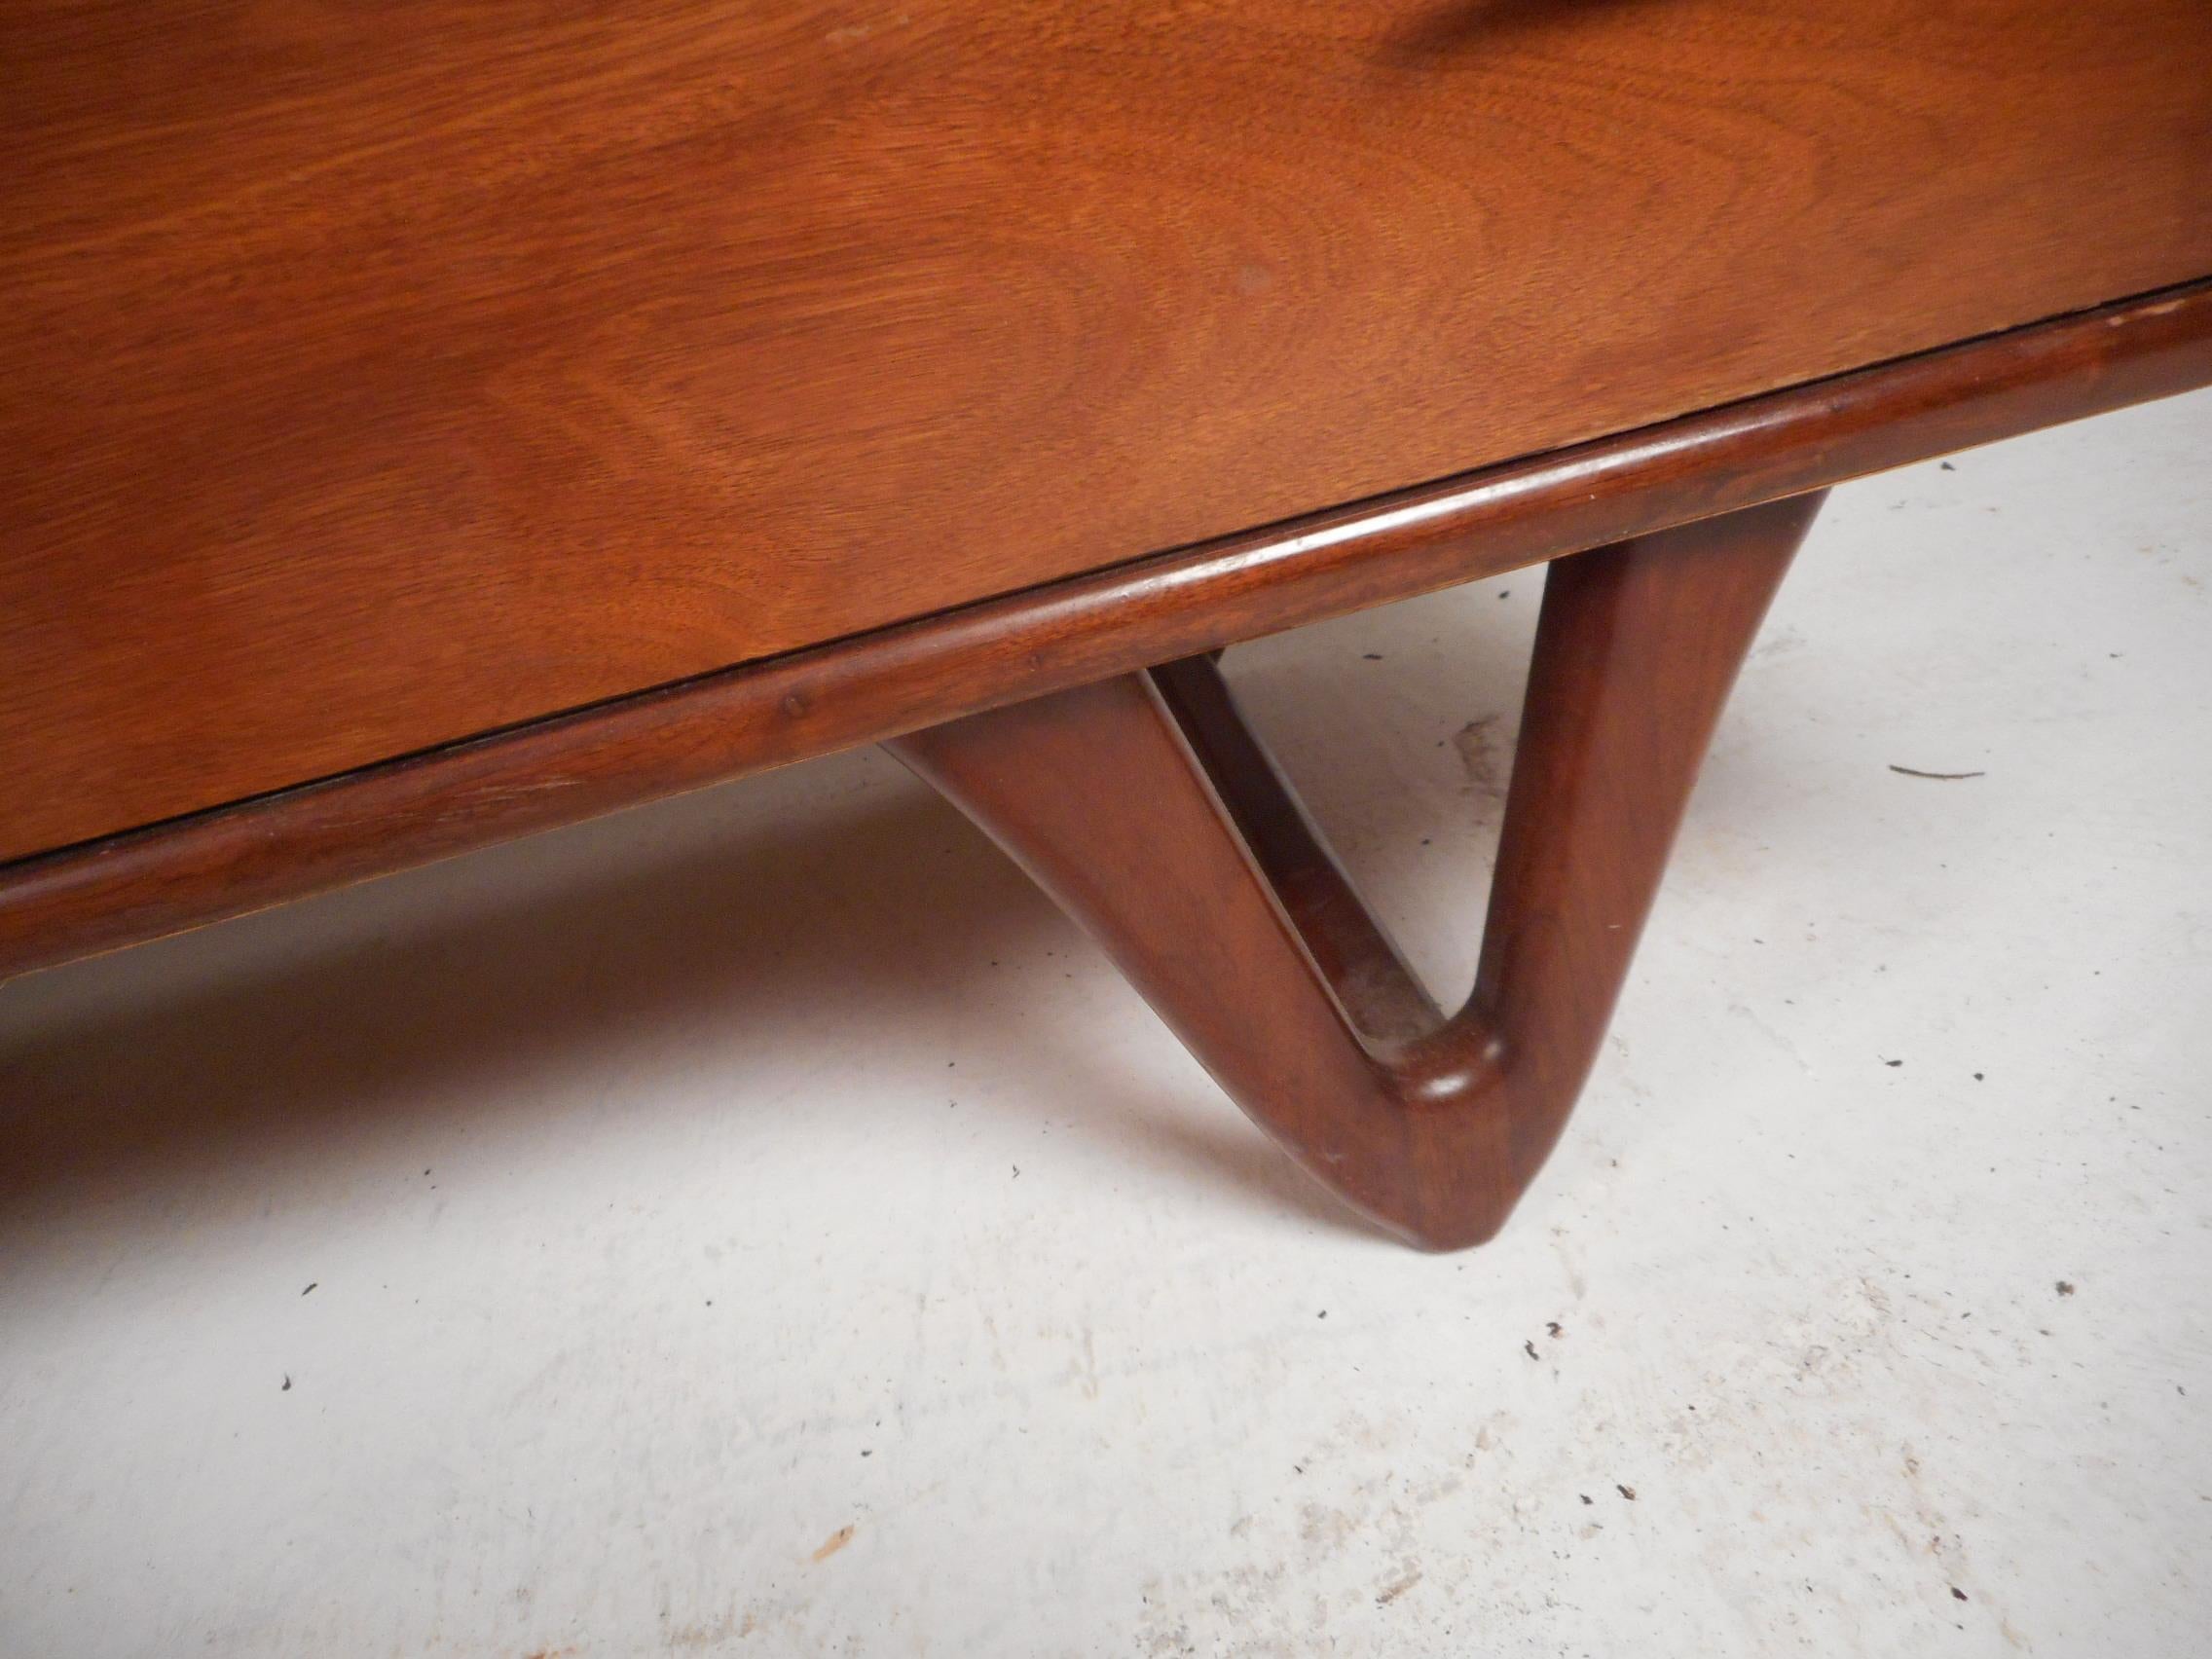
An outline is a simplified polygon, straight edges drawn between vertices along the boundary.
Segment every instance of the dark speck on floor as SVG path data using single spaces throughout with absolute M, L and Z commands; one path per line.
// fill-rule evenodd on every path
M 280 1391 L 289 1391 L 292 1387 L 292 1381 L 288 1374 L 284 1374 L 282 1382 Z
M 1987 776 L 1984 771 L 1951 772 L 1936 772 L 1891 763 L 1888 770 L 1900 775 L 1934 781 L 1965 781 Z
M 1970 1599 L 1965 1592 L 1956 1586 L 1950 1586 L 1950 1592 L 1953 1598 L 1961 1602 L 1965 1602 Z
M 1540 1356 L 1531 1339 L 1524 1343 L 1524 1348 L 1527 1356 L 1532 1360 L 1539 1360 Z
M 319 1281 L 311 1281 L 301 1293 L 302 1298 L 313 1292 L 317 1286 Z
M 2062 1297 L 2070 1297 L 2076 1294 L 2077 1287 L 2073 1282 L 2061 1279 L 2057 1281 L 2056 1288 L 2057 1294 Z
M 1636 1500 L 1637 1493 L 1634 1488 L 1623 1484 L 1617 1484 L 1616 1489 L 1623 1498 L 1632 1501 Z

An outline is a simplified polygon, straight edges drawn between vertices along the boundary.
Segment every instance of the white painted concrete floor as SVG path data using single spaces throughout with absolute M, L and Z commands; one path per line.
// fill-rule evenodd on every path
M 0 988 L 0 1654 L 43 1655 L 1232 1654 L 2191 1654 L 2212 1639 L 2212 396 L 2197 395 L 1839 491 L 1769 624 L 1725 722 L 1606 1055 L 1562 1148 L 1499 1241 L 1456 1258 L 1412 1255 L 1348 1222 L 1245 1124 L 1080 937 L 977 835 L 877 754 L 831 759 Z M 1532 571 L 1239 650 L 1230 666 L 1352 864 L 1442 985 L 1466 979 L 1539 579 Z

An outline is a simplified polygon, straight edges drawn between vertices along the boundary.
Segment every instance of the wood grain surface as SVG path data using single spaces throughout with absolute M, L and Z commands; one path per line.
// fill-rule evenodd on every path
M 1352 610 L 1803 492 L 1973 444 L 2212 383 L 2212 281 L 1890 363 L 1252 533 L 1083 575 L 139 830 L 0 866 L 0 977 L 120 946 L 779 764 L 848 748 Z
M 71 842 L 978 599 L 2212 272 L 2212 9 L 2202 1 L 1632 0 L 1239 0 L 1132 8 L 1027 0 L 883 6 L 648 0 L 623 8 L 242 0 L 16 0 L 0 38 L 0 858 Z

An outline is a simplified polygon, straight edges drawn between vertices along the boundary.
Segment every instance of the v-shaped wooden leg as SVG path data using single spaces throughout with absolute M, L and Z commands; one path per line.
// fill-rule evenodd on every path
M 1211 659 L 1198 658 L 968 718 L 898 740 L 893 751 L 969 814 L 1091 934 L 1228 1093 L 1325 1184 L 1391 1231 L 1423 1247 L 1456 1249 L 1491 1237 L 1551 1150 L 1594 1061 L 1712 731 L 1747 649 L 1822 498 L 1814 494 L 1555 561 L 1547 581 L 1475 988 L 1459 1012 L 1445 1016 L 1416 980 L 1335 863 L 1257 738 L 1245 727 Z

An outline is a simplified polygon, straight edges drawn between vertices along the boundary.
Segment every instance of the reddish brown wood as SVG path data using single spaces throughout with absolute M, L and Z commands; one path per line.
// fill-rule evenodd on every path
M 2212 8 L 2203 0 L 1263 0 L 1136 7 L 1083 0 L 744 0 L 460 6 L 430 0 L 10 0 L 0 49 L 0 859 L 82 840 L 1147 555 L 2212 274 Z
M 2212 383 L 2212 283 L 2202 283 L 1852 374 L 1550 455 L 693 682 L 82 847 L 0 866 L 0 977 L 138 941 L 579 819 L 1341 613 L 2047 424 Z
M 1231 1096 L 1330 1188 L 1405 1239 L 1438 1249 L 1476 1244 L 1493 1234 L 1551 1149 L 1596 1056 L 1715 719 L 1768 604 L 1820 502 L 1809 495 L 1554 562 L 1547 583 L 1475 989 L 1456 1014 L 1442 1016 L 1357 900 L 1203 657 L 994 711 L 898 739 L 892 750 L 976 820 L 1087 928 Z

